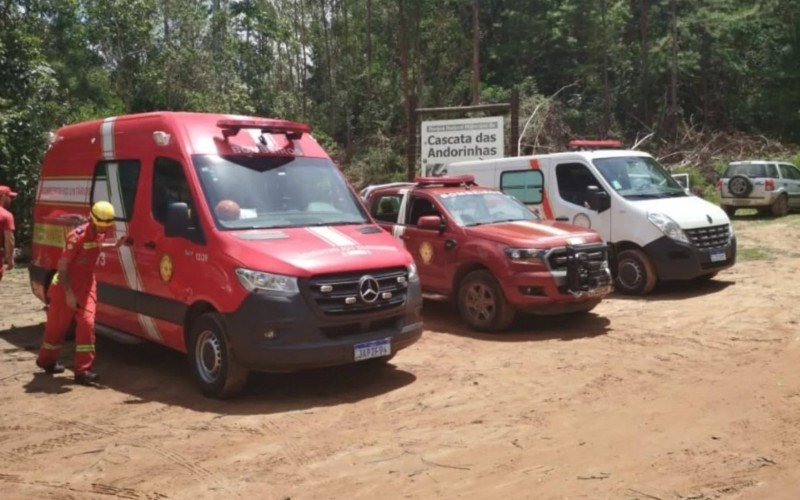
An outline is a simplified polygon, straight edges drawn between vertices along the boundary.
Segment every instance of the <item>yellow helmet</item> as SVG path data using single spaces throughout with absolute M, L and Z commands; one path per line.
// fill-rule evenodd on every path
M 95 226 L 102 228 L 107 228 L 113 226 L 115 218 L 115 212 L 112 204 L 106 201 L 97 201 L 92 207 L 90 213 L 90 219 Z

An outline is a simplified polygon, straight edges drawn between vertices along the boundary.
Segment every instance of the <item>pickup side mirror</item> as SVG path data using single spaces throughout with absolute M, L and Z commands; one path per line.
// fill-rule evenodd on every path
M 600 213 L 610 208 L 610 195 L 599 187 L 594 185 L 591 185 L 586 187 L 586 201 L 589 208 Z
M 431 216 L 424 216 L 419 218 L 417 223 L 417 227 L 424 230 L 429 230 L 438 231 L 440 234 L 443 233 L 446 228 L 446 224 L 440 216 L 433 215 Z

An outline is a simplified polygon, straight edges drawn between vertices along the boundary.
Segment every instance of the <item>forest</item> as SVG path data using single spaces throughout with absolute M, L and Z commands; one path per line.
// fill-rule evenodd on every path
M 521 141 L 524 153 L 560 150 L 572 137 L 620 138 L 628 148 L 636 143 L 676 170 L 688 170 L 699 185 L 713 186 L 715 169 L 724 161 L 755 156 L 793 157 L 800 141 L 800 0 L 94 0 L 0 0 L 0 181 L 21 193 L 12 207 L 18 222 L 18 240 L 25 244 L 30 234 L 30 214 L 40 162 L 50 133 L 66 123 L 151 110 L 184 110 L 258 115 L 306 122 L 357 188 L 371 182 L 403 179 L 408 171 L 408 131 L 418 129 L 413 109 L 509 102 L 514 89 L 520 95 L 519 127 L 530 120 Z

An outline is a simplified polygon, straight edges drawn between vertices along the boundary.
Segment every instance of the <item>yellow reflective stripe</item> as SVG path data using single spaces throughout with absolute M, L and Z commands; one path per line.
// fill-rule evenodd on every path
M 61 345 L 56 345 L 45 342 L 43 342 L 42 345 L 43 348 L 49 350 L 56 350 L 61 348 Z
M 95 350 L 95 346 L 93 345 L 76 345 L 75 350 L 77 352 L 94 352 Z
M 83 247 L 84 249 L 88 249 L 97 248 L 97 243 L 95 242 L 87 242 L 89 243 L 84 243 Z
M 51 283 L 51 284 L 55 285 L 59 283 L 59 274 L 57 271 L 53 276 Z

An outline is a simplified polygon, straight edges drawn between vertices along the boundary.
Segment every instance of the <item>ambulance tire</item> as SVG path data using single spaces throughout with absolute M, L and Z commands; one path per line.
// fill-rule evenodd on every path
M 514 320 L 516 313 L 514 306 L 507 301 L 501 288 L 491 273 L 487 270 L 477 270 L 470 273 L 460 282 L 458 293 L 458 307 L 461 317 L 470 328 L 482 332 L 498 332 L 508 329 Z
M 654 267 L 647 256 L 643 251 L 636 249 L 630 249 L 619 252 L 617 256 L 617 262 L 616 289 L 625 294 L 632 295 L 645 295 L 650 293 L 654 288 L 657 282 L 657 275 Z
M 201 392 L 208 397 L 223 399 L 234 395 L 241 391 L 247 380 L 249 373 L 247 369 L 238 364 L 233 353 L 225 332 L 221 318 L 216 313 L 207 313 L 200 316 L 193 322 L 192 326 L 188 351 L 193 376 Z

